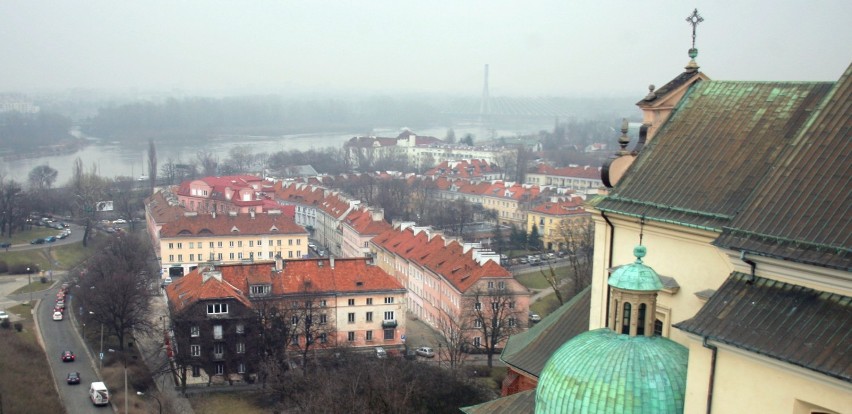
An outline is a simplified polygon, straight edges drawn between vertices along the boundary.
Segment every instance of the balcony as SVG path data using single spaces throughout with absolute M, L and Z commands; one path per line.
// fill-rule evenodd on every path
M 398 324 L 397 320 L 393 319 L 394 320 L 384 320 L 382 323 L 382 327 L 385 328 L 394 328 L 398 326 Z

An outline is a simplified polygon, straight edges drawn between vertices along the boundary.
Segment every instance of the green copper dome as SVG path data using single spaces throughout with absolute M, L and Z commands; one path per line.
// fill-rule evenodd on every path
M 646 254 L 646 248 L 642 245 L 634 247 L 634 254 L 638 260 L 633 263 L 619 267 L 609 278 L 608 284 L 613 287 L 626 290 L 641 291 L 657 291 L 662 290 L 663 285 L 655 271 L 650 267 L 643 264 L 642 259 Z
M 620 335 L 607 328 L 603 328 L 580 334 L 560 347 L 547 362 L 541 373 L 536 391 L 535 414 L 564 413 L 612 413 L 629 414 L 633 413 L 654 414 L 683 413 L 688 356 L 688 349 L 664 337 L 652 337 Z

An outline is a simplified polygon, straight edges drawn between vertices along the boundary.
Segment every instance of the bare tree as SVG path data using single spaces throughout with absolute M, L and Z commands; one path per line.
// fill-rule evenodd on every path
M 25 222 L 29 212 L 25 202 L 32 197 L 24 197 L 24 192 L 20 184 L 13 180 L 6 181 L 2 175 L 0 175 L 0 236 L 4 233 L 11 238 L 15 228 L 21 228 Z
M 480 286 L 475 289 L 465 297 L 464 309 L 471 309 L 471 330 L 481 335 L 474 338 L 473 343 L 474 347 L 483 349 L 487 355 L 487 359 L 489 368 L 493 366 L 493 356 L 497 351 L 498 347 L 511 335 L 521 332 L 525 315 L 515 306 L 516 296 L 511 290 L 500 286 L 498 281 L 490 282 L 487 290 Z M 478 344 L 476 338 L 481 338 Z M 493 287 L 490 283 L 496 283 Z
M 158 169 L 156 148 L 153 140 L 149 140 L 148 159 L 148 176 L 150 187 L 151 193 L 153 193 L 157 180 L 157 175 Z
M 438 321 L 438 330 L 442 334 L 441 345 L 438 351 L 439 364 L 446 360 L 451 369 L 461 368 L 468 355 L 465 351 L 469 348 L 470 343 L 466 334 L 470 328 L 467 318 L 460 318 L 457 316 L 444 313 Z
M 134 226 L 133 218 L 137 211 L 142 208 L 142 201 L 140 196 L 135 187 L 135 180 L 129 177 L 118 177 L 111 186 L 111 196 L 113 200 L 114 211 L 118 213 L 119 216 L 127 219 L 132 230 Z
M 255 158 L 251 151 L 251 147 L 246 145 L 233 147 L 229 151 L 229 163 L 237 173 L 246 173 L 251 168 L 253 160 Z
M 332 348 L 337 345 L 334 312 L 325 305 L 327 301 L 322 294 L 313 291 L 311 280 L 305 280 L 301 282 L 302 290 L 295 295 L 288 295 L 283 300 L 290 302 L 290 316 L 291 328 L 290 347 L 296 351 L 300 357 L 300 364 L 304 373 L 308 375 L 308 355 L 311 350 Z
M 580 218 L 569 220 L 564 220 L 560 223 L 559 232 L 563 240 L 563 245 L 567 253 L 567 260 L 572 271 L 571 290 L 571 298 L 591 283 L 592 261 L 594 253 L 594 226 L 590 216 L 584 216 Z
M 214 154 L 208 151 L 202 150 L 197 152 L 196 157 L 198 163 L 201 169 L 201 173 L 205 176 L 213 176 L 217 175 L 218 165 L 218 160 Z
M 79 157 L 76 158 L 73 166 L 71 186 L 74 193 L 74 197 L 72 204 L 76 216 L 84 218 L 85 224 L 83 243 L 84 247 L 88 245 L 88 239 L 92 228 L 93 222 L 96 212 L 96 204 L 101 201 L 106 189 L 106 182 L 96 174 L 96 167 L 94 164 L 90 171 L 86 172 L 83 167 L 82 161 Z
M 38 191 L 49 190 L 57 179 L 58 171 L 47 165 L 41 165 L 33 168 L 28 175 L 28 179 L 31 190 Z
M 150 297 L 154 294 L 152 277 L 154 270 L 150 264 L 150 246 L 141 237 L 132 235 L 111 238 L 99 255 L 93 256 L 87 263 L 85 273 L 79 274 L 79 288 L 75 288 L 75 298 L 84 309 L 89 312 L 93 320 L 104 325 L 118 341 L 119 350 L 123 350 L 127 343 L 126 339 L 133 336 L 133 332 L 146 332 L 153 328 L 148 316 L 150 309 Z

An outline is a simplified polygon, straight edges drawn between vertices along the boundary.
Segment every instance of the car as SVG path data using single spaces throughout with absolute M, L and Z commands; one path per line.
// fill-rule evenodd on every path
M 375 348 L 376 357 L 379 359 L 386 359 L 387 357 L 387 353 L 385 349 L 382 347 L 380 346 Z
M 541 321 L 541 316 L 536 313 L 532 312 L 530 312 L 529 315 L 529 320 L 532 322 L 537 322 Z
M 62 233 L 60 233 L 55 236 L 56 239 L 64 239 L 68 237 L 68 234 L 64 232 Z
M 8 248 L 12 246 L 12 244 L 8 242 L 3 242 L 1 243 L 0 244 L 0 248 Z
M 44 244 L 45 242 L 46 241 L 42 238 L 38 238 L 33 240 L 29 243 L 34 245 L 37 244 Z
M 119 218 L 119 219 L 114 220 L 112 223 L 115 224 L 127 224 L 127 220 Z
M 9 318 L 8 312 L 0 310 L 0 320 L 8 320 Z
M 417 355 L 422 356 L 428 358 L 432 358 L 436 355 L 433 349 L 429 347 L 418 347 L 416 351 Z
M 76 357 L 74 353 L 71 351 L 67 350 L 62 352 L 61 357 L 62 361 L 65 362 L 71 362 L 75 361 Z
M 520 265 L 521 264 L 526 264 L 528 263 L 528 259 L 525 257 L 521 257 L 523 258 L 519 258 Z
M 81 380 L 79 372 L 69 372 L 66 377 L 66 380 L 67 384 L 71 385 L 80 384 Z
M 172 279 L 170 276 L 166 276 L 161 282 L 161 288 L 164 288 L 172 283 Z
M 59 311 L 54 311 L 53 316 L 53 320 L 56 321 L 62 321 L 63 319 L 63 313 Z
M 64 299 L 57 299 L 56 302 L 55 306 L 60 307 L 65 307 L 65 304 Z
M 54 312 L 57 312 L 64 313 L 65 309 L 64 307 L 55 307 L 54 310 Z
M 416 350 L 412 349 L 406 348 L 403 355 L 404 359 L 409 360 L 416 360 L 417 356 Z
M 56 241 L 58 239 L 54 236 L 49 236 L 43 239 L 48 243 L 52 243 Z

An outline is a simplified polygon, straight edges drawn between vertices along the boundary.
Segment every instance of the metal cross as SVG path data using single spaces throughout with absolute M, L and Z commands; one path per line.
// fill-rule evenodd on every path
M 697 7 L 690 16 L 689 15 L 686 19 L 687 22 L 692 25 L 692 47 L 694 50 L 695 46 L 696 32 L 696 28 L 698 24 L 705 20 L 698 14 Z

